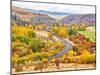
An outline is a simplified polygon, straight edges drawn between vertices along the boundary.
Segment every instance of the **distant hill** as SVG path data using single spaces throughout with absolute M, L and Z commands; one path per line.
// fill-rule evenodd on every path
M 68 24 L 75 23 L 79 24 L 82 23 L 87 23 L 91 25 L 95 24 L 95 14 L 74 14 L 70 13 L 58 12 L 54 12 L 42 10 L 38 10 L 30 9 L 21 8 L 13 6 L 12 7 L 12 21 L 18 23 L 19 24 L 23 24 L 21 25 L 29 23 L 33 24 L 37 24 L 44 23 L 48 25 L 51 25 L 55 23 L 64 23 Z
M 45 14 L 38 13 L 32 12 L 26 9 L 21 8 L 13 6 L 12 9 L 12 21 L 17 21 L 15 22 L 19 24 L 28 23 L 35 24 L 44 23 L 48 25 L 50 25 L 56 22 L 56 19 L 53 18 Z
M 32 10 L 33 13 L 39 13 L 44 14 L 53 15 L 64 16 L 71 15 L 71 13 L 59 12 L 54 12 L 42 10 Z
M 59 18 L 60 19 L 65 16 L 72 15 L 72 13 L 59 12 L 53 12 L 44 10 L 40 10 L 30 9 L 26 9 L 29 11 L 33 13 L 38 13 L 48 15 L 53 18 L 58 19 Z
M 76 14 L 68 16 L 67 16 L 61 19 L 59 22 L 64 23 L 70 24 L 73 23 L 81 24 L 79 23 L 87 23 L 91 25 L 95 24 L 95 14 L 77 14 L 75 15 Z

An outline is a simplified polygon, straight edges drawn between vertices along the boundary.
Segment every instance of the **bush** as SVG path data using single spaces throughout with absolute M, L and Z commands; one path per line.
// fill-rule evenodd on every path
M 69 35 L 72 35 L 76 33 L 76 31 L 75 30 L 70 28 L 69 31 Z
M 31 54 L 32 53 L 32 49 L 31 51 L 30 46 L 24 43 L 20 42 L 12 42 L 12 54 L 15 54 L 16 53 L 20 56 L 24 56 L 28 54 Z
M 81 63 L 88 64 L 89 63 L 93 63 L 95 58 L 95 57 L 86 50 L 83 50 L 81 57 Z
M 16 37 L 17 35 L 16 34 L 12 34 L 12 42 L 15 42 L 17 38 Z
M 47 63 L 48 61 L 48 59 L 47 58 L 43 58 L 42 61 L 43 63 Z
M 75 54 L 76 53 L 72 50 L 68 52 L 68 56 L 73 57 Z
M 48 54 L 46 53 L 41 53 L 43 59 L 44 58 L 48 58 Z
M 48 37 L 51 38 L 53 37 L 53 34 L 50 32 L 48 32 Z
M 30 45 L 32 49 L 33 52 L 39 52 L 42 47 L 43 49 L 44 45 L 43 41 L 41 41 L 41 40 L 37 38 L 33 38 L 30 43 Z
M 31 32 L 28 32 L 28 36 L 31 38 L 35 38 L 36 36 L 36 35 L 33 31 L 29 31 Z
M 32 27 L 28 26 L 19 26 L 15 25 L 13 26 L 12 27 L 12 34 L 14 34 L 15 36 L 15 34 L 19 36 L 26 36 L 30 38 L 35 38 L 36 35 L 33 31 L 33 27 L 31 26 Z
M 36 52 L 34 56 L 34 61 L 37 61 L 42 60 L 42 56 L 41 53 Z
M 16 54 L 12 56 L 12 63 L 15 64 L 18 62 L 19 55 Z
M 30 43 L 30 38 L 25 36 L 17 36 L 16 39 L 20 40 L 20 41 L 25 43 L 28 44 Z
M 60 58 L 60 61 L 63 63 L 67 62 L 66 57 L 66 55 L 64 55 L 64 56 Z

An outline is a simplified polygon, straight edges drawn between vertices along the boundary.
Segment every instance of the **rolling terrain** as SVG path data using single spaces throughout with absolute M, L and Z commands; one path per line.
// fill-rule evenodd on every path
M 29 24 L 37 24 L 44 23 L 48 25 L 55 23 L 57 21 L 55 19 L 45 14 L 35 13 L 33 13 L 27 10 L 17 7 L 14 7 L 13 5 L 12 10 L 12 21 L 22 24 L 24 23 L 25 24 L 29 23 L 27 24 L 31 23 Z
M 69 24 L 74 23 L 78 24 L 87 23 L 91 25 L 94 25 L 95 23 L 95 14 L 75 14 L 77 15 L 72 15 L 65 17 L 60 20 L 61 24 L 63 22 L 64 23 L 68 23 Z
M 86 23 L 90 25 L 94 25 L 95 23 L 95 14 L 74 14 L 70 13 L 58 12 L 53 12 L 41 10 L 36 10 L 21 8 L 13 6 L 12 9 L 12 20 L 17 22 L 18 23 L 22 24 L 25 23 L 38 24 L 43 23 L 47 25 L 51 25 L 57 23 L 70 24 L 74 23 L 79 24 Z

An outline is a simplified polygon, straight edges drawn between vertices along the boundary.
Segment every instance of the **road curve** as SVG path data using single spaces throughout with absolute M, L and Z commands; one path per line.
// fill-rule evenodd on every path
M 46 31 L 50 32 L 56 36 L 64 45 L 65 46 L 63 51 L 59 52 L 59 53 L 48 58 L 48 60 L 55 59 L 53 58 L 58 58 L 62 56 L 66 53 L 72 49 L 72 43 L 68 40 L 66 40 L 57 35 L 57 34 L 49 29 L 46 29 Z

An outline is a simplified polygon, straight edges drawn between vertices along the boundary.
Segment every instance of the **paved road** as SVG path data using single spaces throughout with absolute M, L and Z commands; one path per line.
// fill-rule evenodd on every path
M 54 58 L 58 58 L 62 56 L 66 53 L 71 50 L 72 46 L 72 43 L 68 40 L 66 40 L 57 35 L 57 34 L 49 29 L 46 29 L 46 31 L 50 32 L 58 38 L 65 46 L 64 50 L 59 53 L 48 58 L 48 60 L 50 60 Z

